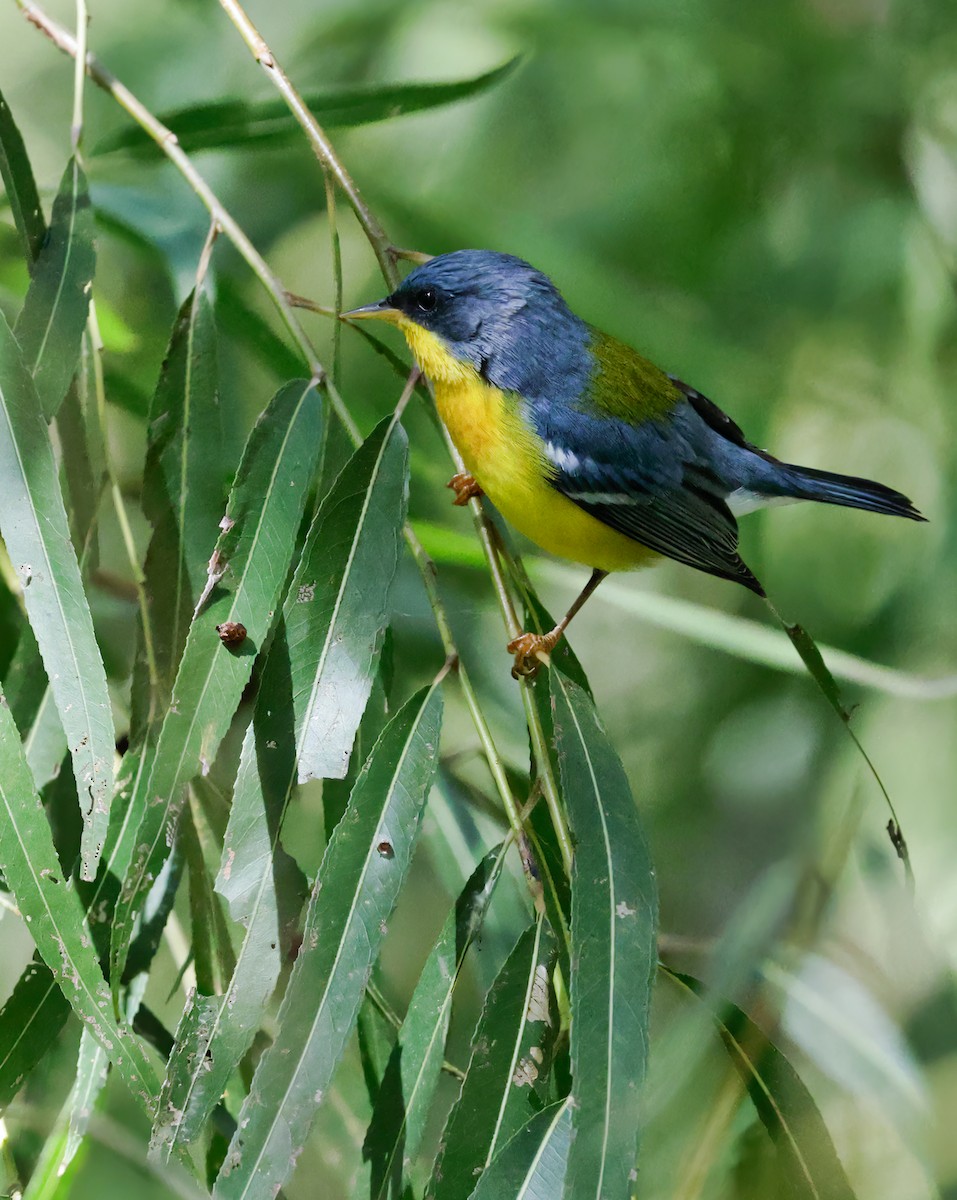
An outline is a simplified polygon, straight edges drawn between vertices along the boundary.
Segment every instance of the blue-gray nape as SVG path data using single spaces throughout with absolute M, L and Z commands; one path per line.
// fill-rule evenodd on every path
M 388 300 L 418 324 L 443 338 L 454 356 L 472 364 L 492 386 L 520 394 L 532 403 L 573 402 L 586 389 L 592 372 L 589 331 L 585 322 L 573 314 L 550 279 L 523 260 L 511 255 L 483 250 L 462 250 L 438 256 L 412 271 Z

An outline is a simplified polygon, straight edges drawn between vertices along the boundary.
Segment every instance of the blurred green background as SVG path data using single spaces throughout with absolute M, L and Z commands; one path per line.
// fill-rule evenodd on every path
M 628 613 L 628 594 L 675 597 L 768 624 L 762 604 L 743 590 L 672 564 L 599 590 L 572 634 L 649 829 L 661 893 L 664 954 L 705 974 L 738 953 L 737 989 L 753 984 L 796 877 L 862 807 L 847 865 L 811 944 L 784 985 L 786 1047 L 821 1107 L 859 1197 L 896 1200 L 956 1194 L 957 1038 L 947 1001 L 957 949 L 957 622 L 957 546 L 953 517 L 957 222 L 957 24 L 949 0 L 696 0 L 624 3 L 287 1 L 248 9 L 300 90 L 389 81 L 463 79 L 522 54 L 520 67 L 487 95 L 445 109 L 333 134 L 337 147 L 395 243 L 432 253 L 476 245 L 521 254 L 551 275 L 581 315 L 628 341 L 722 405 L 754 441 L 786 459 L 877 478 L 911 496 L 932 522 L 924 527 L 843 510 L 798 505 L 745 519 L 743 553 L 786 618 L 802 622 L 818 640 L 912 675 L 955 680 L 938 695 L 899 697 L 848 685 L 856 725 L 895 801 L 918 879 L 914 904 L 905 893 L 876 787 L 806 675 L 771 670 Z M 132 500 L 137 497 L 149 400 L 177 305 L 190 285 L 207 215 L 173 169 L 115 153 L 87 160 L 99 221 L 97 295 L 107 346 L 112 448 Z M 154 112 L 223 97 L 267 97 L 267 85 L 217 3 L 201 0 L 144 4 L 91 0 L 90 47 Z M 289 289 L 329 305 L 334 298 L 321 170 L 299 137 L 272 147 L 201 153 L 196 162 Z M 449 505 L 447 455 L 419 401 L 407 417 L 413 450 L 411 509 L 440 558 L 440 584 L 502 748 L 519 770 L 528 764 L 523 720 L 487 575 L 443 531 L 470 536 L 469 517 Z M 0 15 L 0 74 L 45 197 L 51 199 L 69 152 L 72 67 L 7 3 Z M 681 1071 L 681 1026 L 665 988 L 642 1185 L 648 1196 L 671 1196 L 676 1168 L 698 1143 L 723 1071 L 720 1051 L 702 1053 L 679 1107 L 662 1081 Z M 278 379 L 223 309 L 221 365 L 232 460 Z M 446 908 L 437 874 L 423 865 L 401 908 L 386 967 L 398 1003 L 415 974 L 403 964 L 403 936 L 417 965 Z M 342 393 L 365 432 L 394 405 L 400 384 L 387 365 L 346 330 L 340 367 Z M 132 1115 L 115 1087 L 106 1131 L 78 1173 L 73 1196 L 125 1195 L 127 1173 L 145 1197 L 151 1184 L 116 1148 Z M 396 639 L 400 659 L 429 674 L 442 658 L 416 574 L 407 566 L 397 592 Z M 703 1196 L 760 1196 L 760 1150 L 744 1125 L 706 1181 Z M 92 597 L 112 676 L 120 687 L 134 648 L 136 607 L 103 590 Z M 383 294 L 373 257 L 352 216 L 339 204 L 347 306 Z M 66 1049 L 23 1094 L 41 1134 L 70 1079 Z M 217 283 L 274 322 L 267 301 L 226 244 L 216 248 Z M 11 229 L 0 228 L 0 305 L 15 315 L 27 279 Z M 0 991 L 4 996 L 29 956 L 29 938 L 7 915 L 0 922 Z M 540 567 L 526 560 L 548 606 L 562 610 L 584 579 L 583 569 Z M 87 101 L 86 151 L 129 119 L 91 86 Z M 467 764 L 477 745 L 468 716 L 450 697 L 444 752 Z M 129 578 L 114 520 L 103 514 L 102 567 Z M 331 358 L 331 323 L 306 314 L 322 357 Z M 317 1195 L 303 1170 L 289 1197 Z M 73 6 L 58 0 L 50 14 L 72 25 Z M 313 868 L 318 847 L 289 847 Z

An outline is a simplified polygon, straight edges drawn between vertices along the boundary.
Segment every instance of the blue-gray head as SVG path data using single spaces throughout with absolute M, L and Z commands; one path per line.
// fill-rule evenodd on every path
M 572 313 L 551 280 L 519 257 L 485 250 L 461 250 L 438 256 L 416 268 L 388 298 L 346 316 L 380 317 L 404 326 L 408 321 L 436 336 L 454 358 L 470 364 L 493 386 L 517 392 L 531 400 L 580 394 L 591 371 L 588 326 Z

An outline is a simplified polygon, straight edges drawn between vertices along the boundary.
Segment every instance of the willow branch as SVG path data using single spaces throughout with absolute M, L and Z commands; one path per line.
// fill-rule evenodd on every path
M 303 128 L 316 155 L 323 167 L 329 171 L 347 198 L 375 253 L 386 279 L 393 288 L 399 280 L 395 262 L 399 255 L 362 196 L 357 186 L 333 149 L 326 134 L 291 83 L 270 49 L 240 4 L 232 0 L 220 0 L 221 5 L 243 38 L 256 60 L 281 94 Z
M 424 257 L 414 252 L 398 250 L 368 206 L 319 123 L 283 70 L 267 43 L 237 0 L 220 0 L 220 4 L 273 84 L 283 97 L 299 123 L 322 166 L 338 183 L 348 200 L 375 253 L 387 285 L 392 289 L 399 283 L 395 260 L 401 256 L 420 260 Z M 559 841 L 566 870 L 571 871 L 572 846 L 545 737 L 528 681 L 521 680 L 523 704 L 544 793 Z M 494 536 L 479 499 L 472 498 L 470 507 L 486 557 L 501 611 L 511 640 L 522 631 L 493 540 Z M 456 470 L 464 471 L 466 466 L 443 423 L 444 437 Z

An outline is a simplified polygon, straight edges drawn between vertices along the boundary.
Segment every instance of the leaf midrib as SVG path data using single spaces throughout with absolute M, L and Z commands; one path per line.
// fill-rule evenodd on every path
M 606 819 L 601 801 L 601 795 L 587 743 L 573 706 L 562 682 L 562 691 L 582 748 L 594 794 L 601 825 L 606 857 L 609 867 L 608 882 L 610 930 L 609 947 L 608 1032 L 607 1036 L 604 1121 L 602 1135 L 602 1149 L 599 1173 L 594 1195 L 601 1197 L 606 1160 L 610 1126 L 612 1065 L 612 1031 L 614 1027 L 616 955 L 615 929 L 616 905 L 615 875 Z
M 371 498 L 376 486 L 386 452 L 391 443 L 395 421 L 387 429 L 373 467 L 365 493 L 356 528 L 352 541 L 315 673 L 308 703 L 304 712 L 300 730 L 303 743 L 317 703 L 321 678 L 330 648 L 333 643 L 333 635 L 350 578 L 360 539 L 371 504 Z M 297 752 L 297 772 L 301 752 Z
M 332 985 L 336 978 L 339 964 L 343 952 L 374 853 L 378 853 L 372 838 L 369 844 L 356 887 L 353 892 L 346 918 L 343 924 L 334 959 L 327 976 L 327 980 L 310 1026 L 308 1035 L 302 1043 L 303 1049 L 280 1101 L 275 1108 L 274 1114 L 239 1199 L 244 1200 L 258 1172 L 260 1164 L 288 1102 L 290 1094 L 297 1082 L 306 1050 L 312 1043 Z M 381 825 L 385 814 L 391 807 L 397 787 L 397 783 L 409 754 L 411 745 L 418 731 L 432 696 L 431 691 L 424 700 L 411 727 L 392 775 L 379 815 L 377 826 Z
M 132 914 L 132 899 L 140 894 L 144 877 L 157 845 L 165 830 L 167 817 L 181 783 L 180 777 L 188 746 L 196 726 L 197 716 L 204 702 L 214 671 L 215 659 L 212 657 L 204 679 L 202 689 L 192 712 L 186 733 L 180 738 L 181 748 L 175 771 L 172 775 L 174 782 L 165 801 L 161 818 L 146 855 L 139 858 L 142 866 L 135 879 L 135 886 L 130 892 L 129 912 L 123 914 L 122 924 L 126 925 Z M 241 596 L 262 531 L 269 505 L 265 502 L 259 510 L 260 516 L 247 556 L 244 568 L 230 605 L 227 620 L 233 620 L 237 607 L 237 599 Z M 306 397 L 312 389 L 311 382 L 304 391 L 290 420 L 272 471 L 266 493 L 267 497 L 272 495 L 277 474 L 284 459 L 291 435 Z M 159 771 L 162 761 L 162 731 L 152 769 L 144 791 L 152 791 L 153 776 Z M 123 947 L 123 957 L 117 956 L 116 963 L 125 962 L 128 945 Z M 119 920 L 114 928 L 121 927 Z
M 88 753 L 81 756 L 83 745 L 69 747 L 74 763 L 78 765 L 85 761 L 89 763 L 91 792 L 98 783 L 95 767 L 95 745 L 99 742 L 95 736 L 87 694 L 70 623 L 67 619 L 61 595 L 61 589 L 56 579 L 51 559 L 36 511 L 33 494 L 10 416 L 7 396 L 0 386 L 0 404 L 23 481 L 26 486 L 29 512 L 46 567 L 48 579 L 60 618 L 60 626 L 71 657 L 85 721 L 85 730 L 89 732 Z M 84 826 L 91 822 L 96 802 L 95 796 L 91 796 L 91 810 L 88 815 L 84 813 Z M 45 669 L 50 647 L 46 646 L 46 654 L 38 637 L 38 644 Z M 57 706 L 62 721 L 68 710 L 68 705 L 61 710 L 58 702 Z M 81 786 L 83 771 L 77 783 Z M 68 540 L 66 546 L 73 548 Z M 53 679 L 49 683 L 53 690 Z

